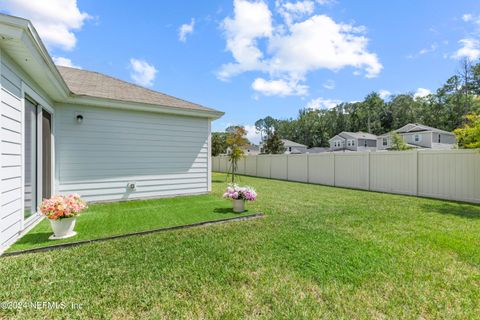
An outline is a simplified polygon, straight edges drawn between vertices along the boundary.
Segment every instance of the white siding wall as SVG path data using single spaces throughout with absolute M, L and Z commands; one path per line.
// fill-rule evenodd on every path
M 22 98 L 21 81 L 20 77 L 16 75 L 3 59 L 0 59 L 1 63 L 0 76 L 1 74 L 0 107 L 0 166 L 0 250 L 15 240 L 21 230 L 23 217 L 22 208 L 22 152 L 23 148 L 22 127 Z
M 57 190 L 61 193 L 79 192 L 87 201 L 108 201 L 190 194 L 204 193 L 208 191 L 208 119 L 119 110 L 81 106 L 63 105 L 57 106 L 55 115 L 56 127 L 56 162 Z M 136 182 L 136 190 L 128 190 L 127 182 Z M 84 118 L 82 125 L 76 122 L 76 114 L 81 114 Z
M 20 68 L 8 55 L 0 51 L 0 172 L 0 252 L 17 239 L 24 230 L 34 226 L 40 219 L 39 214 L 34 214 L 28 220 L 23 220 L 24 198 L 24 172 L 23 164 L 24 142 L 24 94 L 24 90 L 33 97 L 47 107 L 52 104 L 48 97 L 28 75 L 25 71 Z

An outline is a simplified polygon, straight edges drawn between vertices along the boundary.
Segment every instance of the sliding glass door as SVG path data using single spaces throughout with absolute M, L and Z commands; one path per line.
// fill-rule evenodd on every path
M 25 136 L 24 145 L 24 219 L 28 218 L 37 212 L 38 203 L 41 199 L 50 197 L 52 188 L 52 146 L 51 142 L 52 126 L 52 118 L 50 113 L 43 109 L 40 105 L 30 98 L 25 98 L 24 129 Z
M 51 114 L 43 109 L 42 112 L 42 199 L 49 198 L 51 197 L 52 183 L 52 138 L 51 140 L 52 132 L 52 121 Z
M 39 105 L 28 99 L 25 99 L 24 128 L 25 137 L 24 144 L 24 218 L 26 219 L 36 212 L 37 204 L 37 198 L 38 176 L 37 171 L 38 147 L 38 118 L 37 113 Z

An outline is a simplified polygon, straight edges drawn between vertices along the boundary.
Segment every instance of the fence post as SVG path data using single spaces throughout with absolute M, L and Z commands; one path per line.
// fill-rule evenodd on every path
M 244 175 L 247 175 L 246 166 L 247 168 L 246 161 L 247 163 L 247 159 L 245 156 L 244 161 L 244 171 L 243 169 Z
M 336 185 L 336 173 L 335 175 L 336 167 L 336 161 L 335 152 L 332 152 L 333 158 L 333 184 L 334 188 Z
M 286 158 L 286 180 L 289 181 L 289 163 L 288 158 L 289 160 L 289 154 L 284 154 Z
M 370 166 L 370 160 L 371 162 L 370 154 L 370 150 L 368 150 L 367 157 L 367 172 L 366 170 L 367 174 L 367 190 L 371 191 L 370 190 L 370 171 L 371 173 Z
M 272 163 L 272 154 L 270 154 L 269 157 L 269 177 L 271 180 Z
M 305 154 L 307 155 L 307 183 L 310 183 L 309 170 L 309 153 Z
M 419 180 L 419 150 L 415 150 L 414 154 L 415 168 L 415 195 L 418 196 L 418 192 L 419 186 L 418 188 Z

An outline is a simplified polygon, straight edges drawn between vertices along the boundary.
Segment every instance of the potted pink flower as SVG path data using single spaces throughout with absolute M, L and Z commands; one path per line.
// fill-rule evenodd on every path
M 48 238 L 52 240 L 69 238 L 77 234 L 73 231 L 75 226 L 77 216 L 84 210 L 88 208 L 86 202 L 77 194 L 71 194 L 66 196 L 56 195 L 48 199 L 43 200 L 39 207 L 42 214 L 49 219 L 54 234 Z
M 245 211 L 245 201 L 255 201 L 257 197 L 256 191 L 252 188 L 247 186 L 241 187 L 235 184 L 230 184 L 227 188 L 223 196 L 225 198 L 233 200 L 233 212 L 240 213 Z

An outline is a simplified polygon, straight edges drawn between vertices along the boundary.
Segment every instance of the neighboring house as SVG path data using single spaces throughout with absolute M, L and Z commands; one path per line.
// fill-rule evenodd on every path
M 245 155 L 258 155 L 260 152 L 260 147 L 257 145 L 250 145 L 246 147 L 245 146 L 244 151 L 243 149 Z
M 329 152 L 330 150 L 329 148 L 321 147 L 314 147 L 307 149 L 307 153 L 318 153 Z
M 78 193 L 88 201 L 111 201 L 206 193 L 211 190 L 210 126 L 212 120 L 219 118 L 224 113 L 141 87 L 95 72 L 64 67 L 56 67 L 33 26 L 28 20 L 0 14 L 0 252 L 17 239 L 25 230 L 39 221 L 38 206 L 41 200 L 57 193 L 63 194 Z
M 249 145 L 243 148 L 242 149 L 244 153 L 244 155 L 258 155 L 260 152 L 259 146 L 255 145 Z M 231 150 L 229 146 L 226 151 L 225 155 L 229 155 L 231 154 Z
M 377 142 L 377 136 L 369 133 L 361 132 L 341 132 L 329 140 L 330 146 L 330 151 L 359 151 L 376 150 Z
M 283 143 L 285 149 L 284 153 L 287 154 L 299 154 L 306 153 L 307 149 L 307 146 L 302 144 L 298 143 L 285 139 L 280 139 Z M 260 152 L 263 152 L 263 143 L 260 143 Z
M 412 123 L 414 124 L 408 124 L 396 130 L 395 131 L 404 139 L 405 143 L 411 147 L 416 148 L 445 149 L 452 149 L 456 144 L 455 136 L 453 133 L 420 124 Z M 378 150 L 387 150 L 392 147 L 392 143 L 390 133 L 386 133 L 377 137 L 377 146 Z
M 281 139 L 282 143 L 283 142 L 285 150 L 285 154 L 299 154 L 306 153 L 307 149 L 307 146 L 302 144 L 285 139 Z

